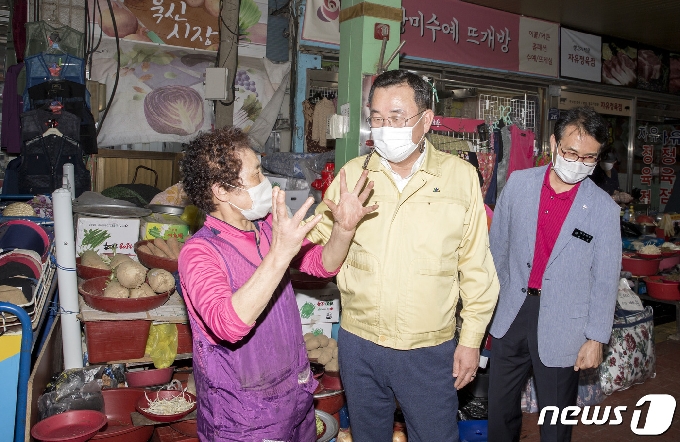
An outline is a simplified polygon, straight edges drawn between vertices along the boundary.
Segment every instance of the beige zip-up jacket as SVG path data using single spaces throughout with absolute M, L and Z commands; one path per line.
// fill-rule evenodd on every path
M 437 345 L 454 338 L 456 306 L 460 295 L 464 304 L 461 313 L 463 323 L 458 344 L 470 347 L 479 347 L 495 307 L 499 291 L 499 285 L 489 246 L 486 217 L 477 173 L 473 166 L 456 156 L 436 151 L 428 141 L 423 162 L 400 194 L 389 172 L 381 163 L 378 154 L 373 154 L 367 165 L 368 177 L 375 185 L 367 205 L 379 204 L 377 211 L 366 216 L 358 226 L 346 260 L 337 276 L 342 308 L 341 326 L 348 331 L 382 346 L 404 350 Z M 315 212 L 325 216 L 307 237 L 313 242 L 324 245 L 330 236 L 333 222 L 332 214 L 322 202 Z M 366 155 L 352 160 L 345 165 L 348 189 L 353 189 L 361 174 Z M 337 176 L 324 196 L 338 203 L 340 194 Z

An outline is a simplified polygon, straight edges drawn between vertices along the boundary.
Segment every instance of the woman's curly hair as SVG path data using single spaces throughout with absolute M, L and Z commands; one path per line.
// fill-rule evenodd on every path
M 183 189 L 194 205 L 206 213 L 214 212 L 217 208 L 213 201 L 212 185 L 218 183 L 224 186 L 227 184 L 238 187 L 243 187 L 239 174 L 243 165 L 238 152 L 250 148 L 247 135 L 235 127 L 228 127 L 201 134 L 188 144 L 180 164 Z

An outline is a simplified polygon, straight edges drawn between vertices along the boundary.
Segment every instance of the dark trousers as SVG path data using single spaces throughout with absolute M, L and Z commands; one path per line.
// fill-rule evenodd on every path
M 392 442 L 395 406 L 395 397 L 399 404 L 405 418 L 409 442 L 459 442 L 457 419 L 458 399 L 452 375 L 455 344 L 452 340 L 436 346 L 407 350 L 397 350 L 380 346 L 346 331 L 340 327 L 338 339 L 340 371 L 346 397 L 353 440 L 357 442 Z
M 540 301 L 540 297 L 528 296 L 512 325 L 502 338 L 493 338 L 490 363 L 490 372 L 488 422 L 488 441 L 493 442 L 519 441 L 522 421 L 521 402 L 521 394 L 533 366 L 539 412 L 545 406 L 556 406 L 562 409 L 567 406 L 576 405 L 578 390 L 578 373 L 572 367 L 546 367 L 539 358 L 537 332 Z M 567 442 L 571 440 L 572 426 L 561 425 L 558 418 L 558 425 L 549 425 L 549 419 L 540 428 L 541 442 Z M 547 416 L 552 418 L 552 412 Z

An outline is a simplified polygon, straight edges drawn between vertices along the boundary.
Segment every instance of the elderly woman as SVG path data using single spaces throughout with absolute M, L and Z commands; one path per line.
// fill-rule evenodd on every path
M 304 236 L 320 221 L 320 215 L 302 225 L 302 219 L 313 202 L 311 197 L 291 219 L 287 214 L 284 191 L 272 186 L 263 174 L 257 157 L 248 144 L 246 135 L 234 127 L 200 135 L 189 145 L 181 164 L 184 189 L 193 203 L 207 214 L 204 226 L 184 246 L 179 258 L 179 274 L 193 334 L 193 363 L 198 402 L 198 431 L 201 441 L 315 441 L 316 435 L 312 393 L 318 384 L 311 375 L 301 330 L 301 323 L 288 271 L 291 262 L 302 271 L 318 277 L 334 276 L 345 258 L 357 224 L 364 216 L 378 208 L 362 206 L 373 186 L 372 181 L 366 185 L 366 173 L 361 177 L 352 193 L 347 190 L 344 174 L 340 176 L 343 190 L 339 204 L 327 203 L 336 220 L 329 241 L 323 248 L 310 243 Z

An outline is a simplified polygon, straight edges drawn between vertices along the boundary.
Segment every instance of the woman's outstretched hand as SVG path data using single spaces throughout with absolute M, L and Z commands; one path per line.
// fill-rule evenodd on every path
M 300 250 L 304 238 L 321 219 L 322 215 L 317 215 L 308 222 L 303 225 L 302 221 L 314 201 L 313 197 L 309 197 L 298 211 L 291 217 L 288 216 L 287 208 L 285 202 L 285 192 L 277 186 L 272 189 L 272 194 L 273 236 L 270 250 L 275 253 L 277 257 L 283 260 L 287 260 L 285 264 L 287 266 Z

